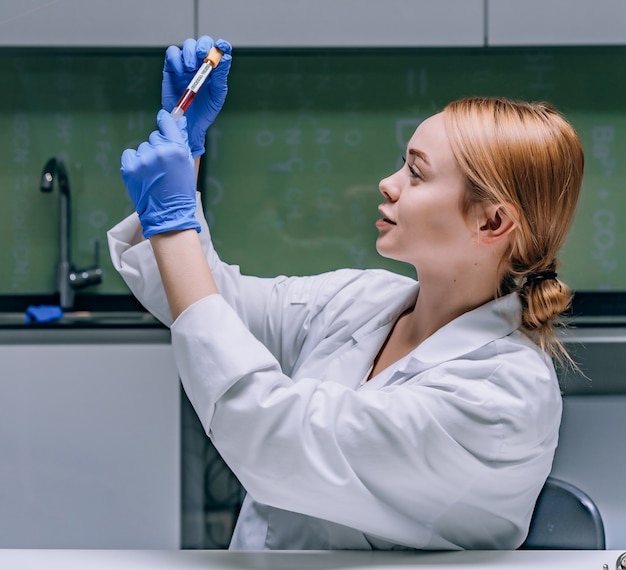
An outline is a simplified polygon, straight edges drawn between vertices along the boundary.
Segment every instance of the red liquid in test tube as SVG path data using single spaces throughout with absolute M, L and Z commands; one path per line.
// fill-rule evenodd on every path
M 195 97 L 200 88 L 203 84 L 210 73 L 218 64 L 221 59 L 223 52 L 214 46 L 210 50 L 203 63 L 196 73 L 183 94 L 170 114 L 177 120 L 184 114 Z

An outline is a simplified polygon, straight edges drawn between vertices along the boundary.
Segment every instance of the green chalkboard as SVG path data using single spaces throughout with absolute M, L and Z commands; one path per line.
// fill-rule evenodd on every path
M 226 105 L 209 133 L 201 180 L 206 211 L 219 252 L 226 261 L 239 264 L 244 272 L 263 275 L 312 273 L 340 267 L 386 267 L 411 275 L 413 269 L 381 258 L 375 250 L 377 206 L 381 201 L 377 182 L 397 169 L 406 144 L 419 121 L 441 109 L 449 100 L 468 95 L 496 95 L 553 102 L 577 127 L 586 150 L 586 172 L 581 204 L 562 257 L 562 276 L 578 291 L 626 291 L 626 223 L 626 47 L 501 49 L 267 51 L 237 50 L 236 45 Z M 104 242 L 107 229 L 132 209 L 119 176 L 119 156 L 124 148 L 137 146 L 154 127 L 154 117 L 159 105 L 162 52 L 68 52 L 0 52 L 0 69 L 5 87 L 0 94 L 0 127 L 5 136 L 0 139 L 3 245 L 0 249 L 0 294 L 54 292 L 58 216 L 56 196 L 39 193 L 39 173 L 48 156 L 62 156 L 68 165 L 73 201 L 72 260 L 79 267 L 91 264 L 94 239 Z M 126 288 L 103 255 L 105 281 L 90 292 L 125 293 Z

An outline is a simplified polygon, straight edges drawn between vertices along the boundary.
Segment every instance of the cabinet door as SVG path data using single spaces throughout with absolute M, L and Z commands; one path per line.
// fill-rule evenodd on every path
M 593 45 L 626 44 L 626 1 L 619 0 L 487 0 L 488 28 L 487 32 L 488 44 L 492 46 L 531 45 Z
M 109 344 L 101 345 L 0 345 L 0 548 L 174 549 L 180 546 L 180 387 L 170 345 Z
M 181 44 L 184 39 L 193 36 L 194 26 L 194 0 L 176 0 L 172 2 L 161 0 L 108 0 L 100 2 L 92 0 L 2 0 L 0 10 L 0 45 L 7 46 L 88 47 L 162 47 L 171 44 Z
M 483 0 L 342 0 L 198 0 L 198 33 L 226 38 L 236 47 L 388 47 L 433 46 L 480 46 L 484 44 L 484 4 Z

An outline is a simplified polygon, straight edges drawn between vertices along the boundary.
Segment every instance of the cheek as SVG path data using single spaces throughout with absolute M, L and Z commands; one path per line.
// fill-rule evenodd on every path
M 465 220 L 458 209 L 446 204 L 433 203 L 417 205 L 409 211 L 405 211 L 405 217 L 402 223 L 410 234 L 422 238 L 434 239 L 442 243 L 454 242 L 465 239 L 470 233 Z
M 437 200 L 431 199 L 426 196 L 420 196 L 405 203 L 400 211 L 404 224 L 416 230 L 422 230 L 439 228 L 445 226 L 448 222 L 449 214 L 446 207 Z

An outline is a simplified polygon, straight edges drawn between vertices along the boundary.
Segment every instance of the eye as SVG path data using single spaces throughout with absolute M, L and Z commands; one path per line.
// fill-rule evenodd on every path
M 409 170 L 411 177 L 418 179 L 422 179 L 418 171 L 411 165 L 407 163 L 405 154 L 402 157 L 403 161 Z

